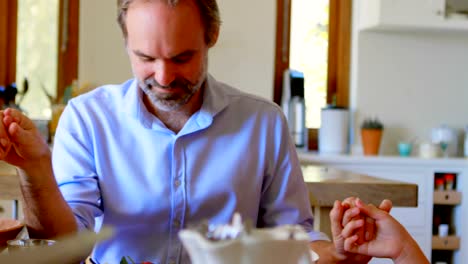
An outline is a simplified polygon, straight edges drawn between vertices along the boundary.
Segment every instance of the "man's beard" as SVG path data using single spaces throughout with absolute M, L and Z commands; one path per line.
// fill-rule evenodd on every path
M 177 78 L 168 85 L 164 86 L 160 84 L 155 80 L 153 76 L 149 77 L 141 82 L 139 79 L 139 85 L 144 92 L 148 97 L 153 106 L 160 110 L 165 111 L 171 111 L 176 110 L 188 103 L 195 93 L 197 93 L 203 84 L 206 79 L 207 72 L 206 69 L 206 61 L 198 78 L 195 82 L 191 82 L 184 78 Z M 153 87 L 170 90 L 171 89 L 176 89 L 176 93 L 159 93 L 151 88 Z

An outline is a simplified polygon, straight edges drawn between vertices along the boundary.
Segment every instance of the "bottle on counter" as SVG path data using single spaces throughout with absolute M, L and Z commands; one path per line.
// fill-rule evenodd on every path
M 293 137 L 296 147 L 305 147 L 305 130 L 306 132 L 305 125 L 305 101 L 303 97 L 299 96 L 294 96 L 290 99 L 289 106 L 289 114 L 288 119 L 290 126 L 290 131 Z
M 282 107 L 288 122 L 289 129 L 292 137 L 297 148 L 306 146 L 306 138 L 305 115 L 304 83 L 304 73 L 290 69 L 287 69 L 284 73 L 283 88 L 282 103 Z

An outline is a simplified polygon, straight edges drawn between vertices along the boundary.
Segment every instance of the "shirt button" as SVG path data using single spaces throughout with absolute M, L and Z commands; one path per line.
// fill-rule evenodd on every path
M 174 183 L 176 187 L 179 187 L 181 185 L 181 181 L 179 180 L 175 180 Z
M 173 226 L 177 228 L 180 227 L 180 221 L 176 220 L 173 221 Z

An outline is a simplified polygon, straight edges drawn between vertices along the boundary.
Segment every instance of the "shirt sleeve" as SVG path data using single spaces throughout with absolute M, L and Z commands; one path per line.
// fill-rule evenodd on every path
M 290 135 L 286 120 L 282 112 L 278 111 L 271 128 L 273 132 L 268 142 L 273 142 L 269 150 L 270 156 L 263 185 L 261 202 L 260 215 L 258 226 L 272 226 L 288 224 L 297 224 L 303 227 L 310 237 L 310 241 L 323 240 L 331 241 L 326 234 L 313 230 L 313 219 L 307 186 L 304 181 L 301 168 L 295 146 Z
M 61 116 L 55 136 L 53 150 L 53 158 L 52 158 L 54 173 L 59 187 L 64 198 L 72 210 L 78 223 L 79 229 L 89 229 L 93 230 L 95 226 L 95 217 L 101 216 L 103 212 L 98 178 L 93 157 L 93 153 L 92 142 L 89 135 L 91 128 L 86 125 L 85 118 L 81 115 L 79 110 L 72 99 L 68 104 Z M 83 108 L 81 112 L 87 112 Z

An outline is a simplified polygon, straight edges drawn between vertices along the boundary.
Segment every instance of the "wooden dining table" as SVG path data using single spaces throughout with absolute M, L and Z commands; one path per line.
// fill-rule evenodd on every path
M 302 168 L 304 179 L 308 187 L 310 200 L 314 216 L 314 229 L 319 230 L 328 235 L 331 239 L 331 231 L 329 214 L 336 200 L 343 200 L 348 197 L 358 197 L 365 202 L 379 205 L 383 199 L 390 199 L 395 207 L 417 207 L 418 201 L 418 185 L 409 183 L 384 179 L 368 175 L 360 174 L 342 170 L 314 165 L 304 165 Z
M 390 199 L 395 207 L 416 207 L 418 203 L 418 188 L 417 184 L 405 183 L 346 171 L 314 165 L 303 165 L 302 169 L 304 178 L 309 191 L 309 196 L 314 216 L 314 228 L 323 232 L 329 236 L 331 232 L 329 214 L 335 200 L 342 200 L 350 196 L 358 197 L 367 203 L 371 203 L 377 205 L 384 199 Z M 0 160 L 0 200 L 10 200 L 12 203 L 12 217 L 18 219 L 18 202 L 22 199 L 17 172 L 15 167 Z

